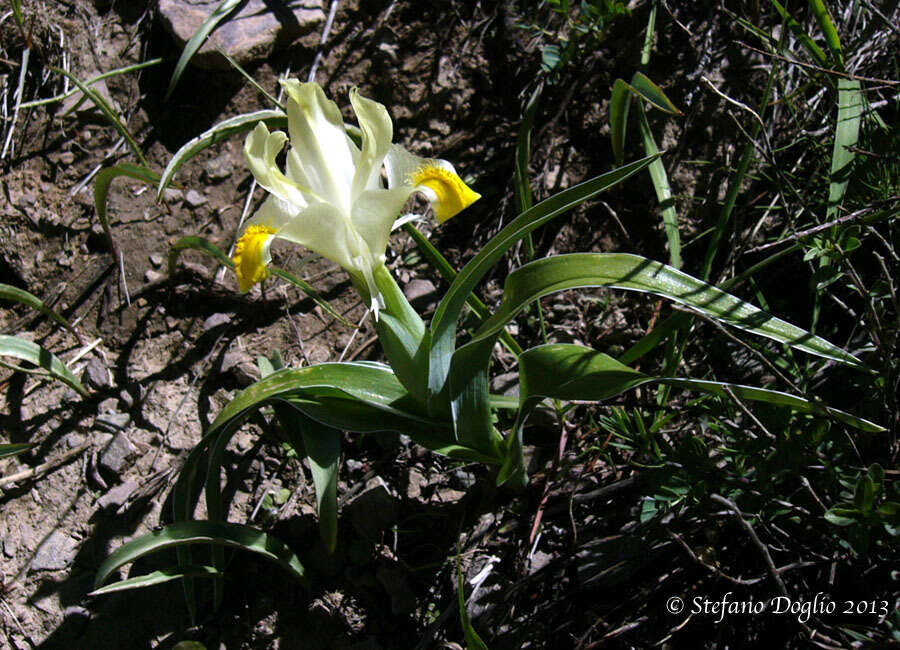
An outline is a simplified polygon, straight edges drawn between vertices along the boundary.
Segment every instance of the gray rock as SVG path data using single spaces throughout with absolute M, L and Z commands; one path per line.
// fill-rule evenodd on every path
M 376 476 L 368 481 L 364 490 L 351 501 L 345 508 L 346 517 L 361 536 L 370 540 L 378 540 L 381 534 L 396 521 L 397 513 L 397 501 L 391 494 L 382 478 Z
M 74 560 L 78 547 L 78 542 L 59 530 L 51 533 L 37 551 L 31 565 L 32 570 L 60 570 L 66 568 Z
M 231 317 L 227 314 L 222 313 L 218 313 L 210 316 L 205 320 L 202 326 L 202 331 L 206 333 L 212 330 L 228 325 L 231 321 Z
M 209 275 L 209 271 L 207 267 L 201 264 L 194 262 L 184 262 L 183 265 L 184 268 L 188 269 L 197 275 L 203 278 L 207 278 Z
M 102 413 L 98 415 L 95 421 L 96 428 L 113 433 L 126 429 L 130 421 L 130 415 L 126 413 L 114 412 L 109 413 Z
M 491 380 L 491 392 L 498 393 L 508 396 L 518 396 L 519 390 L 519 373 L 514 371 L 496 376 Z
M 249 0 L 237 13 L 221 23 L 212 33 L 208 41 L 191 60 L 192 64 L 206 68 L 229 69 L 229 64 L 215 49 L 220 48 L 240 64 L 245 64 L 268 57 L 272 53 L 289 45 L 300 36 L 315 31 L 324 20 L 323 0 L 285 0 L 276 4 L 265 0 Z M 220 0 L 160 0 L 158 10 L 163 26 L 174 37 L 179 51 L 221 3 Z
M 144 275 L 144 279 L 146 283 L 150 283 L 157 282 L 163 279 L 165 276 L 161 273 L 152 269 L 148 269 Z
M 128 460 L 137 452 L 134 446 L 123 433 L 118 433 L 102 452 L 99 461 L 100 466 L 110 472 L 117 475 L 121 473 L 126 467 Z
M 95 357 L 91 357 L 86 366 L 83 378 L 88 385 L 95 388 L 100 389 L 108 388 L 110 385 L 109 374 L 107 369 L 101 361 Z
M 234 167 L 230 157 L 226 152 L 219 156 L 210 160 L 206 164 L 205 169 L 207 178 L 213 182 L 223 181 L 232 175 Z
M 154 253 L 149 256 L 150 263 L 156 268 L 159 268 L 165 260 L 165 256 L 160 253 Z M 166 191 L 168 191 L 168 187 Z
M 117 508 L 126 502 L 128 498 L 139 486 L 138 482 L 128 481 L 107 491 L 97 502 L 100 509 Z
M 426 279 L 414 279 L 405 286 L 403 291 L 407 299 L 414 308 L 418 310 L 422 310 L 432 303 L 436 302 L 437 298 L 437 290 L 433 283 Z
M 184 196 L 185 201 L 190 207 L 195 208 L 199 207 L 207 203 L 208 201 L 207 197 L 194 189 L 189 189 Z
M 173 203 L 182 201 L 184 197 L 183 191 L 175 188 L 168 187 L 164 189 L 163 198 L 166 203 Z

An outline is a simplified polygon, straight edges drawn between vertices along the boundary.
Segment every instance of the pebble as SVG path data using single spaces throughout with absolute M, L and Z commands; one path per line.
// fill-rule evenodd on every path
M 113 508 L 117 508 L 125 503 L 130 495 L 139 487 L 138 483 L 133 481 L 129 481 L 114 487 L 107 491 L 97 502 L 98 507 L 102 509 Z
M 231 318 L 228 314 L 222 313 L 217 313 L 208 317 L 204 322 L 202 326 L 202 331 L 206 333 L 214 329 L 226 326 L 231 322 Z
M 118 433 L 102 452 L 99 461 L 100 466 L 113 474 L 118 475 L 124 470 L 129 459 L 137 452 L 133 445 L 123 433 Z
M 60 570 L 66 568 L 74 559 L 77 553 L 78 545 L 77 541 L 60 531 L 56 530 L 51 533 L 38 549 L 31 564 L 32 570 Z
M 418 310 L 423 310 L 430 304 L 436 302 L 437 292 L 435 285 L 430 280 L 418 278 L 411 281 L 404 287 L 404 293 L 407 299 L 414 308 Z
M 224 180 L 231 176 L 233 172 L 233 164 L 230 157 L 226 152 L 219 156 L 210 160 L 206 164 L 205 169 L 208 180 L 215 182 Z
M 112 413 L 103 413 L 97 416 L 94 424 L 100 429 L 113 433 L 125 429 L 128 425 L 131 419 L 129 414 L 125 413 L 114 412 Z
M 168 187 L 164 189 L 163 198 L 166 203 L 173 203 L 182 201 L 184 197 L 183 191 L 175 188 Z
M 196 190 L 190 188 L 183 197 L 185 201 L 190 207 L 195 208 L 200 207 L 208 202 L 208 198 Z
M 109 372 L 100 359 L 96 357 L 91 357 L 86 366 L 83 378 L 86 383 L 93 388 L 100 389 L 108 388 L 110 385 Z
M 163 273 L 150 269 L 149 269 L 145 272 L 144 279 L 146 283 L 150 283 L 157 282 L 163 279 L 165 277 Z
M 158 268 L 162 265 L 165 260 L 165 256 L 160 253 L 152 253 L 149 257 L 150 262 L 154 267 Z

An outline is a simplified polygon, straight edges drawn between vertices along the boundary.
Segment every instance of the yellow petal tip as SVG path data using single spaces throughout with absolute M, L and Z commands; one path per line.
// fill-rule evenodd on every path
M 413 175 L 412 184 L 426 187 L 431 190 L 436 197 L 434 204 L 434 212 L 439 223 L 445 222 L 481 198 L 480 194 L 472 190 L 458 175 L 446 168 L 431 164 L 420 169 Z
M 247 293 L 253 286 L 269 277 L 268 264 L 270 260 L 269 245 L 276 232 L 272 227 L 261 225 L 251 225 L 245 231 L 236 244 L 233 259 L 241 293 Z

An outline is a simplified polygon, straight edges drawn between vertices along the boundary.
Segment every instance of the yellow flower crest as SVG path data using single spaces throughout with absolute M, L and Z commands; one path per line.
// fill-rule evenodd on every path
M 481 198 L 480 194 L 469 188 L 461 178 L 454 172 L 434 164 L 422 167 L 413 174 L 409 184 L 416 186 L 424 186 L 432 190 L 436 196 L 433 205 L 436 218 L 441 223 L 445 222 Z
M 272 228 L 264 225 L 251 225 L 245 231 L 236 244 L 233 259 L 241 292 L 247 292 L 255 284 L 269 277 L 268 264 L 270 260 L 269 247 L 272 239 L 277 232 Z

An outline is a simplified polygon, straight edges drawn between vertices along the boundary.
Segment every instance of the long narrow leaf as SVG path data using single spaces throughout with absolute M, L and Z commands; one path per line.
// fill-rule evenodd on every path
M 665 167 L 661 159 L 657 158 L 648 165 L 649 172 L 661 209 L 667 240 L 669 245 L 670 265 L 679 269 L 681 265 L 681 249 L 677 215 Z M 659 151 L 649 126 L 643 106 L 639 104 L 638 109 L 640 117 L 640 129 L 645 151 L 648 156 L 657 155 Z
M 809 0 L 809 4 L 816 19 L 826 38 L 826 42 L 833 57 L 838 64 L 843 68 L 844 60 L 842 46 L 838 33 L 830 14 L 823 0 Z
M 637 255 L 608 253 L 584 253 L 557 256 L 533 262 L 519 268 L 507 277 L 503 301 L 500 308 L 481 328 L 475 337 L 480 338 L 502 326 L 530 301 L 557 291 L 579 287 L 605 286 L 654 294 L 687 306 L 727 324 L 813 354 L 859 368 L 864 367 L 857 358 L 825 340 L 763 311 L 752 305 L 713 286 L 673 268 Z
M 67 329 L 78 335 L 68 320 L 44 303 L 41 299 L 26 291 L 6 284 L 0 284 L 0 299 L 2 299 L 18 302 L 37 310 L 49 317 Z
M 297 557 L 283 542 L 255 528 L 234 523 L 201 521 L 176 522 L 125 544 L 112 553 L 101 565 L 96 574 L 94 585 L 95 589 L 99 589 L 114 571 L 149 554 L 170 548 L 186 545 L 201 544 L 212 544 L 232 547 L 251 552 L 276 562 L 306 586 L 305 570 Z
M 838 111 L 831 165 L 830 183 L 827 213 L 827 220 L 831 221 L 839 215 L 840 207 L 847 189 L 855 153 L 852 148 L 856 146 L 858 141 L 864 101 L 859 81 L 840 77 L 838 81 Z
M 16 455 L 34 447 L 34 443 L 2 443 L 0 446 L 0 458 Z
M 88 396 L 88 391 L 60 359 L 38 344 L 14 336 L 0 335 L 0 357 L 12 357 L 32 364 L 42 369 L 54 378 L 66 384 L 84 396 Z
M 50 69 L 69 78 L 79 89 L 85 96 L 91 100 L 104 115 L 111 124 L 116 128 L 125 140 L 135 155 L 144 167 L 149 167 L 149 163 L 136 141 L 126 126 L 105 99 L 94 90 L 83 83 L 76 77 L 67 71 L 62 69 L 50 66 Z
M 807 51 L 820 66 L 826 66 L 828 62 L 828 57 L 824 51 L 805 31 L 798 21 L 795 20 L 778 0 L 769 0 L 787 25 Z
M 166 583 L 177 579 L 202 577 L 217 578 L 222 578 L 223 574 L 214 568 L 208 566 L 198 565 L 183 567 L 172 567 L 156 571 L 143 575 L 119 581 L 100 588 L 88 593 L 88 596 L 97 596 Z
M 624 163 L 627 120 L 632 97 L 629 86 L 623 79 L 615 79 L 610 104 L 610 124 L 612 147 L 616 165 L 620 166 Z

